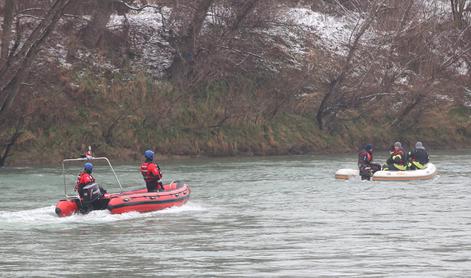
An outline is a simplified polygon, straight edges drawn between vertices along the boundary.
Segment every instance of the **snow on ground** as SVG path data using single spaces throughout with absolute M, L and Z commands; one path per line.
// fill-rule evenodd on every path
M 270 29 L 261 32 L 273 38 L 273 43 L 277 44 L 283 51 L 292 57 L 293 64 L 300 65 L 310 51 L 311 45 L 314 44 L 333 53 L 343 56 L 347 54 L 349 41 L 359 19 L 359 14 L 353 12 L 345 16 L 335 16 L 313 11 L 308 6 L 286 9 L 280 13 L 281 24 L 275 24 Z M 165 19 L 169 18 L 171 9 L 163 7 L 161 13 L 157 8 L 147 7 L 141 11 L 129 13 L 125 16 L 113 14 L 107 26 L 111 30 L 118 32 L 125 26 L 127 18 L 131 43 L 131 47 L 135 54 L 136 63 L 132 63 L 133 66 L 144 68 L 151 74 L 158 77 L 170 66 L 174 55 L 174 51 L 167 41 L 168 33 L 164 25 Z M 431 13 L 437 13 L 448 12 L 449 4 L 441 0 L 428 1 L 424 0 L 423 5 L 427 6 Z M 70 67 L 65 58 L 67 53 L 63 45 L 52 46 L 49 50 L 53 57 L 58 57 L 59 63 L 64 67 Z M 469 69 L 464 64 L 456 68 L 459 73 L 464 75 L 469 73 Z M 373 31 L 366 31 L 363 40 L 372 42 L 374 35 Z M 216 17 L 210 15 L 207 21 L 214 21 Z M 113 65 L 99 65 L 111 69 Z M 283 44 L 279 43 L 281 38 Z
M 447 102 L 453 102 L 454 100 L 451 96 L 447 95 L 439 94 L 435 94 L 435 99 Z
M 465 99 L 464 106 L 468 108 L 471 108 L 471 87 L 469 88 L 464 88 L 465 91 L 464 96 L 465 94 Z
M 275 25 L 269 30 L 261 31 L 272 37 L 274 42 L 291 57 L 294 65 L 300 65 L 310 49 L 310 44 L 306 44 L 306 39 L 339 55 L 345 55 L 352 30 L 355 26 L 357 20 L 353 18 L 331 16 L 313 11 L 305 6 L 296 8 L 286 8 L 281 14 L 281 25 Z M 124 16 L 116 14 L 112 15 L 107 25 L 108 29 L 115 32 L 121 32 L 125 24 L 129 24 L 129 32 L 131 44 L 131 48 L 135 54 L 136 63 L 130 63 L 133 67 L 145 69 L 153 76 L 160 77 L 171 64 L 175 52 L 167 40 L 168 32 L 164 26 L 165 20 L 169 18 L 171 9 L 163 7 L 161 12 L 155 8 L 148 7 L 138 12 L 131 12 Z M 63 44 L 51 45 L 47 50 L 51 57 L 55 58 L 60 65 L 65 68 L 70 68 L 71 64 L 66 61 L 67 51 Z M 96 60 L 93 53 L 80 49 L 75 53 L 79 59 L 91 62 L 94 66 L 114 71 L 120 71 L 111 64 Z M 281 38 L 284 44 L 279 44 Z M 211 16 L 207 20 L 213 20 Z
M 48 57 L 55 58 L 60 65 L 64 68 L 68 69 L 72 68 L 72 64 L 71 64 L 66 61 L 67 55 L 67 51 L 63 44 L 58 43 L 53 47 L 48 48 L 47 50 L 50 55 Z
M 459 74 L 464 76 L 468 76 L 470 73 L 470 69 L 466 62 L 462 59 L 460 59 L 459 64 L 458 62 L 455 68 L 455 71 Z
M 444 15 L 449 16 L 451 13 L 451 6 L 448 0 L 423 0 L 418 2 L 420 6 L 421 4 L 424 8 L 424 15 L 427 16 L 436 15 L 434 16 L 440 15 Z
M 263 35 L 286 54 L 290 59 L 291 64 L 296 68 L 301 69 L 305 62 L 306 57 L 312 50 L 312 45 L 316 45 L 320 48 L 336 54 L 345 56 L 348 50 L 348 46 L 351 34 L 356 24 L 357 19 L 353 18 L 356 14 L 352 14 L 352 18 L 342 17 L 338 17 L 313 11 L 307 7 L 297 7 L 295 8 L 286 8 L 280 11 L 276 21 L 270 28 L 260 31 Z M 367 37 L 371 34 L 364 34 Z
M 171 65 L 173 54 L 168 42 L 164 37 L 166 30 L 164 30 L 162 14 L 167 18 L 170 10 L 163 7 L 161 15 L 156 8 L 149 7 L 137 12 L 132 12 L 127 15 L 129 25 L 133 49 L 138 52 L 139 58 L 148 68 L 148 73 L 160 75 Z M 108 28 L 113 29 L 121 29 L 125 23 L 125 16 L 113 15 L 108 24 Z
M 320 45 L 325 47 L 331 51 L 341 55 L 345 55 L 352 31 L 356 24 L 356 19 L 354 18 L 341 17 L 333 16 L 313 11 L 308 8 L 292 8 L 286 10 L 285 19 L 297 25 L 308 33 L 313 33 L 321 39 Z
M 395 112 L 399 112 L 401 107 L 402 107 L 403 103 L 403 101 L 399 101 L 397 102 L 392 104 L 391 110 Z

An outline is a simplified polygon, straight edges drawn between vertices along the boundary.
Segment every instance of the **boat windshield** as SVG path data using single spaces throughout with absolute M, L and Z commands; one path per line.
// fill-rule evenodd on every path
M 106 166 L 109 166 L 119 187 L 121 192 L 123 192 L 123 189 L 114 169 L 111 164 L 108 158 L 104 157 L 96 157 L 89 156 L 81 158 L 65 159 L 62 162 L 62 170 L 64 181 L 64 191 L 66 198 L 76 198 L 77 194 L 73 195 L 69 195 L 68 192 L 72 192 L 73 188 L 74 188 L 74 184 L 67 184 L 67 178 L 66 167 L 65 167 L 67 163 L 79 162 L 83 162 L 88 161 L 88 162 L 97 161 L 104 161 Z

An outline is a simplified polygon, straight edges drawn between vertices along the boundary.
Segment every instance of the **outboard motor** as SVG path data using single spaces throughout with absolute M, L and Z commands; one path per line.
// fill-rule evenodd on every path
M 100 188 L 97 183 L 93 183 L 88 185 L 87 185 L 82 188 L 82 199 L 83 203 L 87 205 L 92 203 L 99 199 L 103 196 L 104 193 L 100 190 Z

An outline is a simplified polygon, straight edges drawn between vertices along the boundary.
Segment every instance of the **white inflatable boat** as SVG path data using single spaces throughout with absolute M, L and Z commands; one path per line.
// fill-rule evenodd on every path
M 437 170 L 434 164 L 428 162 L 427 168 L 420 170 L 396 171 L 378 171 L 372 176 L 372 180 L 377 181 L 402 181 L 425 180 L 431 179 L 437 174 Z M 339 169 L 335 174 L 335 179 L 340 179 L 347 180 L 352 178 L 359 177 L 359 170 L 349 169 Z

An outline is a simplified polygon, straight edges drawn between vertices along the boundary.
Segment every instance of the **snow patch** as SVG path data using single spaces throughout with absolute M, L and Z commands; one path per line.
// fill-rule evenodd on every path
M 398 83 L 402 85 L 407 85 L 409 84 L 409 80 L 408 76 L 404 76 L 404 77 L 399 78 Z
M 131 36 L 132 49 L 137 52 L 137 59 L 141 60 L 148 68 L 148 73 L 159 76 L 172 64 L 173 52 L 168 42 L 165 38 L 165 35 L 168 35 L 163 23 L 170 13 L 170 9 L 166 8 L 162 8 L 162 14 L 156 8 L 148 7 L 138 12 L 130 12 L 127 16 L 129 27 L 129 33 Z M 108 24 L 109 29 L 122 28 L 125 23 L 125 16 L 113 15 Z
M 70 69 L 72 68 L 72 64 L 71 64 L 66 61 L 67 55 L 67 50 L 62 44 L 58 43 L 53 47 L 48 48 L 47 51 L 50 55 L 48 56 L 55 58 L 60 66 L 66 69 Z
M 286 11 L 285 17 L 287 21 L 292 21 L 293 24 L 297 25 L 307 32 L 316 34 L 321 40 L 321 45 L 340 55 L 345 55 L 347 51 L 347 46 L 350 40 L 351 34 L 355 26 L 358 19 L 351 17 L 337 17 L 313 11 L 307 8 L 291 8 Z
M 455 70 L 458 74 L 464 76 L 468 76 L 470 74 L 470 70 L 469 67 L 466 62 L 462 59 L 461 59 L 457 65 L 456 64 Z
M 403 103 L 404 102 L 400 101 L 395 103 L 394 103 L 391 108 L 394 112 L 399 112 L 401 107 L 402 107 Z
M 435 98 L 438 100 L 449 102 L 453 102 L 454 100 L 453 98 L 447 95 L 437 94 L 436 93 Z
M 468 108 L 471 108 L 471 88 L 464 88 L 465 92 L 464 93 L 465 100 L 464 102 L 464 106 Z
M 424 15 L 430 16 L 431 15 L 445 15 L 447 16 L 451 14 L 451 6 L 449 2 L 450 1 L 442 0 L 431 0 L 433 1 L 427 0 L 423 0 L 420 4 L 423 6 L 424 10 Z

